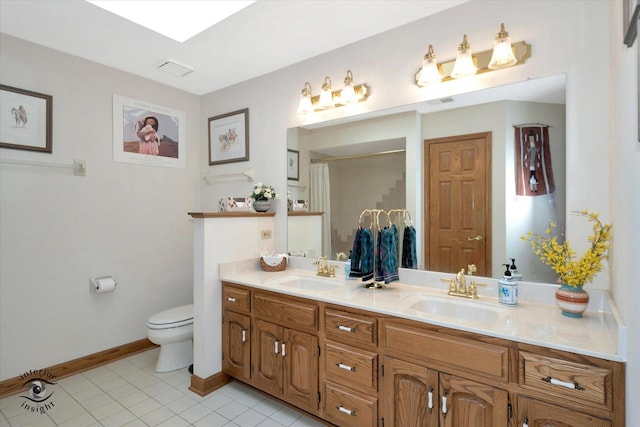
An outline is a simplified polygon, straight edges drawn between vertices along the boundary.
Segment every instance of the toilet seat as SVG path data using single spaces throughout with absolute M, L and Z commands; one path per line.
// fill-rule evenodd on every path
M 169 329 L 189 325 L 193 323 L 193 303 L 173 308 L 155 314 L 150 317 L 147 322 L 147 327 L 150 329 Z

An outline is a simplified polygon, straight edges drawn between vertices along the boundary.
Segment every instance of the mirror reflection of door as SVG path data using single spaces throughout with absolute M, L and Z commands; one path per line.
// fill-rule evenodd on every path
M 425 266 L 428 270 L 455 273 L 471 264 L 475 264 L 477 268 L 475 275 L 491 277 L 491 132 L 472 134 L 425 140 L 425 184 L 425 217 L 428 222 L 425 226 Z

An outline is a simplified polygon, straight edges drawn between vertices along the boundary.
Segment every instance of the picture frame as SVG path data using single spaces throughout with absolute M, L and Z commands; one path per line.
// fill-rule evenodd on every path
M 208 118 L 209 165 L 215 165 L 245 161 L 249 161 L 249 108 L 240 110 Z
M 7 148 L 48 153 L 52 153 L 52 96 L 27 90 L 0 84 L 0 133 L 0 148 Z
M 113 99 L 113 160 L 119 162 L 150 166 L 178 168 L 186 168 L 186 116 L 184 112 L 167 107 L 132 98 L 114 94 Z M 147 119 L 156 119 L 156 125 L 154 131 L 146 130 L 144 125 Z
M 638 20 L 640 12 L 640 4 L 638 4 L 638 0 L 623 0 L 623 41 L 627 47 L 632 47 L 637 36 L 638 24 Z
M 291 149 L 287 149 L 287 176 L 288 180 L 292 180 L 297 181 L 299 180 L 299 151 Z

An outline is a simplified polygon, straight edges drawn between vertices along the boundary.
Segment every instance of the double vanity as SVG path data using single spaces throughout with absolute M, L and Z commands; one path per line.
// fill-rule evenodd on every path
M 335 278 L 319 277 L 311 259 L 291 258 L 286 271 L 262 272 L 256 259 L 219 264 L 222 283 L 222 372 L 337 426 L 454 426 L 458 427 L 560 425 L 581 426 L 625 426 L 625 358 L 624 328 L 606 292 L 591 291 L 591 304 L 583 319 L 563 317 L 553 301 L 554 285 L 520 283 L 520 304 L 512 307 L 497 304 L 497 280 L 472 278 L 487 285 L 478 289 L 479 298 L 473 300 L 447 296 L 449 274 L 400 269 L 400 280 L 380 289 L 367 289 L 358 280 L 345 280 L 341 269 Z

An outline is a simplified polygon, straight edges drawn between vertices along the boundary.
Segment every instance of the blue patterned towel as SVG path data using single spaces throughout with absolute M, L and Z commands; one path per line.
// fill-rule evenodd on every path
M 371 229 L 362 229 L 361 238 L 361 258 L 360 263 L 362 275 L 362 281 L 368 281 L 373 279 L 374 273 L 374 258 L 373 235 Z
M 362 252 L 362 228 L 357 228 L 354 238 L 353 247 L 351 253 L 351 260 L 350 258 L 351 267 L 349 277 L 357 278 L 362 276 L 361 262 Z
M 402 261 L 402 267 L 405 268 L 417 269 L 418 268 L 416 252 L 416 231 L 413 226 L 405 227 L 404 234 L 403 246 Z
M 380 245 L 381 268 L 382 266 L 383 277 L 384 283 L 387 284 L 399 280 L 397 250 L 397 236 L 392 229 L 386 228 L 382 232 L 379 247 Z

